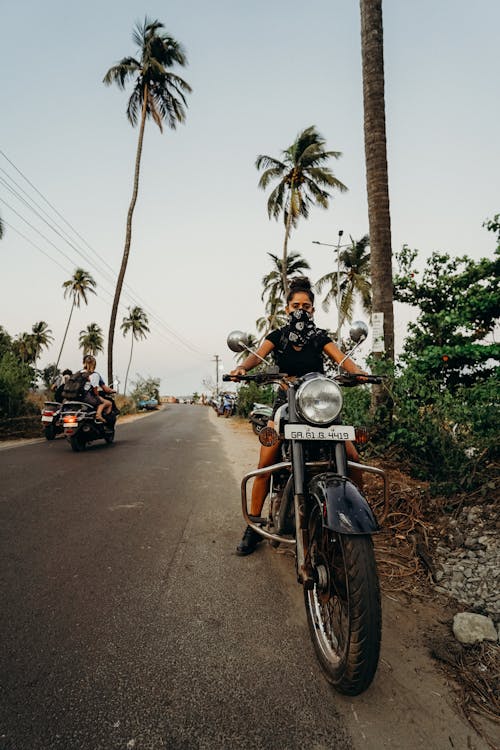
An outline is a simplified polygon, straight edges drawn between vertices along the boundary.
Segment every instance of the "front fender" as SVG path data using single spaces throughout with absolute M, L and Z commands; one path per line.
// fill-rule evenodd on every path
M 318 503 L 321 509 L 325 527 L 339 533 L 348 535 L 365 534 L 373 534 L 381 529 L 367 501 L 358 488 L 350 480 L 331 473 L 323 473 L 314 477 L 309 486 L 309 493 Z

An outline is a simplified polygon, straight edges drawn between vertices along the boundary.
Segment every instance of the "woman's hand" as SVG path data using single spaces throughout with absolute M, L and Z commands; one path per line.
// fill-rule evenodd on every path
M 244 376 L 247 374 L 247 370 L 243 367 L 239 366 L 233 370 L 229 373 L 231 377 L 232 376 Z M 237 378 L 233 378 L 234 381 Z

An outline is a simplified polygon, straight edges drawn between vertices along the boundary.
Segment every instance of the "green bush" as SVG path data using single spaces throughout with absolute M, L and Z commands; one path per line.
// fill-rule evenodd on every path
M 273 403 L 275 394 L 272 386 L 258 386 L 255 382 L 251 382 L 247 385 L 241 386 L 238 392 L 237 409 L 237 414 L 246 418 L 249 414 L 253 407 L 254 402 L 269 404 Z
M 448 494 L 462 490 L 469 491 L 488 483 L 495 483 L 495 462 L 498 458 L 497 435 L 499 417 L 497 399 L 499 384 L 498 372 L 488 380 L 469 387 L 461 386 L 452 393 L 439 381 L 429 379 L 409 368 L 394 380 L 394 405 L 392 423 L 378 437 L 379 447 L 391 448 L 391 452 L 408 465 L 415 476 L 430 481 L 433 493 Z
M 20 361 L 13 352 L 7 351 L 0 357 L 0 416 L 16 417 L 28 413 L 29 409 L 26 402 L 26 398 L 33 381 L 34 372 L 32 367 Z

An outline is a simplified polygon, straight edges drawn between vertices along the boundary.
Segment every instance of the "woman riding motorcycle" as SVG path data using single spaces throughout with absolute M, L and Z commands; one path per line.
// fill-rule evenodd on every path
M 103 414 L 109 414 L 112 409 L 112 402 L 99 394 L 100 391 L 111 394 L 115 392 L 105 384 L 99 373 L 95 371 L 96 365 L 96 360 L 94 356 L 90 355 L 84 355 L 83 362 L 84 367 L 83 372 L 89 373 L 88 381 L 85 386 L 85 396 L 84 401 L 96 408 L 96 421 L 101 422 L 105 422 Z
M 309 279 L 305 277 L 291 279 L 286 309 L 288 317 L 287 325 L 269 333 L 255 354 L 251 353 L 242 364 L 229 373 L 234 376 L 243 375 L 261 363 L 261 357 L 264 358 L 272 352 L 279 371 L 292 376 L 302 376 L 309 372 L 324 373 L 323 353 L 335 363 L 339 363 L 344 359 L 344 355 L 331 338 L 326 330 L 317 328 L 313 322 L 314 306 L 314 297 Z M 252 489 L 250 515 L 259 517 L 269 490 L 270 474 L 256 477 Z M 237 554 L 243 556 L 253 552 L 263 538 L 248 525 L 236 550 Z M 271 447 L 261 446 L 258 468 L 269 466 L 279 461 L 281 444 L 279 443 Z M 341 365 L 347 372 L 364 374 L 351 359 L 345 359 Z M 273 419 L 278 407 L 286 402 L 286 391 L 280 388 L 273 406 Z M 359 456 L 353 444 L 348 442 L 346 446 L 349 459 L 353 461 L 359 461 Z M 361 471 L 353 469 L 350 477 L 361 487 Z M 273 427 L 275 422 L 269 421 L 269 426 Z

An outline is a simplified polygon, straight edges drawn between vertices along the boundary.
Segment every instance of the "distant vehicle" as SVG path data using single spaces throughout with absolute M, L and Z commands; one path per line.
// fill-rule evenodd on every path
M 158 408 L 158 400 L 154 398 L 150 398 L 148 399 L 140 399 L 137 403 L 137 410 L 153 410 Z
M 61 404 L 57 402 L 45 401 L 43 410 L 41 412 L 41 421 L 45 436 L 47 440 L 54 440 L 57 435 L 63 432 L 63 428 L 60 414 Z

